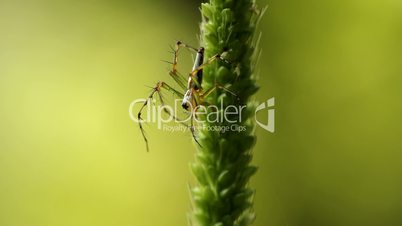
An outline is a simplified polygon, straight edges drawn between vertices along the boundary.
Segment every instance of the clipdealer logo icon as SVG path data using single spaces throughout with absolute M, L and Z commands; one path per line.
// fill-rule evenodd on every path
M 258 106 L 257 107 L 255 111 L 255 120 L 258 125 L 265 130 L 270 132 L 273 133 L 275 132 L 275 109 L 272 108 L 275 106 L 275 98 L 273 97 L 262 103 Z M 257 119 L 257 112 L 264 110 L 265 109 L 269 110 L 268 111 L 267 119 L 267 123 L 265 124 L 261 122 Z

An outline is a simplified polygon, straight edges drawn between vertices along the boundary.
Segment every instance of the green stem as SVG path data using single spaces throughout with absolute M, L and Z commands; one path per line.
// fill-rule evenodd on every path
M 253 0 L 210 0 L 209 3 L 202 4 L 201 9 L 203 20 L 201 24 L 201 46 L 205 47 L 205 54 L 207 58 L 219 53 L 227 52 L 224 57 L 226 61 L 218 61 L 204 68 L 203 90 L 207 90 L 214 86 L 219 85 L 227 89 L 218 88 L 204 99 L 205 105 L 213 105 L 224 108 L 217 111 L 212 108 L 208 108 L 208 114 L 214 112 L 221 117 L 228 105 L 235 105 L 241 114 L 226 115 L 230 121 L 236 121 L 236 123 L 231 123 L 227 120 L 216 122 L 207 121 L 202 124 L 204 128 L 199 131 L 199 141 L 202 147 L 197 149 L 195 161 L 191 166 L 198 183 L 191 191 L 193 199 L 194 207 L 191 219 L 194 226 L 250 226 L 254 219 L 254 214 L 252 208 L 252 199 L 255 191 L 248 187 L 249 178 L 256 172 L 257 168 L 251 165 L 252 155 L 251 151 L 256 139 L 254 135 L 254 103 L 249 99 L 258 89 L 253 71 L 256 60 L 256 42 L 254 35 L 258 20 L 262 13 L 257 9 Z M 223 128 L 228 125 L 230 130 L 225 132 L 213 130 L 217 126 Z M 231 130 L 233 125 L 235 124 L 246 131 L 240 132 Z M 228 111 L 234 111 L 233 107 Z M 231 94 L 229 90 L 237 95 Z

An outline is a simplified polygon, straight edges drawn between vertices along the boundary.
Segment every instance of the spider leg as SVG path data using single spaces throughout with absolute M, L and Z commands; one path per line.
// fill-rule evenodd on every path
M 187 89 L 187 85 L 186 87 L 187 80 L 183 75 L 179 73 L 177 69 L 178 61 L 178 57 L 180 49 L 185 48 L 195 52 L 199 51 L 195 48 L 187 44 L 186 44 L 181 41 L 177 41 L 175 47 L 176 48 L 171 47 L 174 56 L 173 61 L 168 63 L 172 65 L 172 68 L 169 73 L 169 74 L 182 89 L 185 90 Z
M 195 133 L 194 120 L 194 113 L 193 111 L 191 115 L 190 126 L 190 130 L 193 138 L 196 143 L 202 148 L 202 146 L 199 142 L 197 138 Z
M 163 100 L 161 93 L 160 93 L 162 88 L 171 92 L 181 97 L 182 99 L 183 95 L 183 94 L 170 86 L 164 82 L 158 82 L 152 90 L 150 94 L 144 103 L 141 107 L 137 115 L 137 117 L 141 133 L 145 142 L 147 152 L 149 152 L 149 148 L 148 139 L 145 134 L 145 131 L 142 123 L 143 119 L 141 118 L 142 112 L 145 108 L 150 102 L 153 98 L 156 92 L 158 95 L 162 106 L 165 106 L 165 102 Z M 176 120 L 179 119 L 174 115 L 173 115 L 165 108 L 163 108 L 165 112 L 171 116 Z
M 203 97 L 201 98 L 204 98 L 210 95 L 214 91 L 218 89 L 221 89 L 229 93 L 235 97 L 239 98 L 238 97 L 238 95 L 229 89 L 228 89 L 225 87 L 221 85 L 215 84 L 216 85 L 207 90 L 202 94 L 199 94 Z
M 197 52 L 198 50 L 195 48 L 182 42 L 183 41 L 177 41 L 175 47 L 174 51 L 174 55 L 172 71 L 175 74 L 177 72 L 177 68 L 178 58 L 179 50 L 183 47 L 189 49 L 189 50 Z
M 172 117 L 173 117 L 174 120 L 187 127 L 189 126 L 182 121 L 184 120 L 182 120 L 175 115 L 173 114 L 165 108 L 163 107 L 167 105 L 165 103 L 165 102 L 161 93 L 159 92 L 157 93 L 160 101 L 161 105 L 162 106 L 165 113 Z M 161 88 L 167 89 L 168 90 L 173 89 L 175 93 L 179 91 L 175 90 L 165 83 L 163 81 L 162 84 Z M 181 94 L 181 98 L 183 98 L 183 94 L 179 93 Z
M 193 70 L 190 74 L 193 78 L 199 71 L 200 71 L 212 63 L 217 60 L 221 60 L 226 62 L 226 61 L 222 56 L 227 52 L 224 52 L 220 54 L 216 54 L 210 58 L 204 63 L 202 64 L 198 67 Z
M 199 103 L 199 94 L 197 90 L 191 89 L 192 95 L 192 106 L 194 106 L 194 108 L 191 108 L 190 113 L 190 131 L 192 135 L 194 141 L 202 148 L 202 146 L 199 142 L 197 138 L 195 129 L 194 122 L 196 115 L 197 107 Z

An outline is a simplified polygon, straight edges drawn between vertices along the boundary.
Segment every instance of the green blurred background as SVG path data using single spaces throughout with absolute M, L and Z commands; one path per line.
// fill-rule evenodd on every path
M 130 121 L 127 108 L 132 100 L 147 96 L 155 81 L 167 79 L 167 65 L 159 60 L 171 58 L 168 45 L 178 38 L 196 46 L 199 20 L 199 1 L 126 1 L 86 0 L 82 1 L 20 0 L 0 0 L 0 226 L 178 226 L 187 224 L 186 213 L 191 209 L 187 185 L 193 182 L 189 167 L 194 151 L 190 135 L 181 133 L 171 134 L 159 131 L 152 123 L 146 128 L 150 138 L 151 152 L 147 154 L 137 125 Z M 274 96 L 276 100 L 276 132 L 272 134 L 258 128 L 254 162 L 260 169 L 250 184 L 258 191 L 255 198 L 256 226 L 402 226 L 402 13 L 402 2 L 398 0 L 349 0 L 325 1 L 269 0 L 258 4 L 270 6 L 261 23 L 263 55 L 260 64 L 260 92 L 255 99 L 262 101 Z

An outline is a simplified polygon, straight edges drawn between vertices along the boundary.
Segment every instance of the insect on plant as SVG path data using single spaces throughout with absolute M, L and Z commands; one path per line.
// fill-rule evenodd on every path
M 223 86 L 216 84 L 211 88 L 205 91 L 202 89 L 203 71 L 204 68 L 217 60 L 221 60 L 227 62 L 224 58 L 228 50 L 225 50 L 221 53 L 216 54 L 204 62 L 204 48 L 202 47 L 197 49 L 177 40 L 175 48 L 171 47 L 174 55 L 173 62 L 166 62 L 172 65 L 172 68 L 169 72 L 170 77 L 172 77 L 176 84 L 180 86 L 184 91 L 184 93 L 177 90 L 163 81 L 158 81 L 140 109 L 137 116 L 140 129 L 145 142 L 147 151 L 149 151 L 148 139 L 147 138 L 142 123 L 143 119 L 141 117 L 142 112 L 148 104 L 150 104 L 156 93 L 158 97 L 161 105 L 164 106 L 165 102 L 161 93 L 162 89 L 169 91 L 182 98 L 181 105 L 184 110 L 191 113 L 197 109 L 197 107 L 204 104 L 203 99 L 218 88 L 226 91 L 235 96 L 235 94 Z M 177 71 L 178 61 L 178 56 L 180 48 L 185 48 L 196 53 L 196 55 L 192 70 L 188 75 L 187 79 Z M 190 128 L 192 136 L 196 143 L 201 146 L 196 138 L 194 124 L 194 114 L 191 115 L 190 125 L 186 125 L 184 122 L 180 122 Z M 175 119 L 177 119 L 177 117 L 165 108 L 163 108 L 164 112 Z

